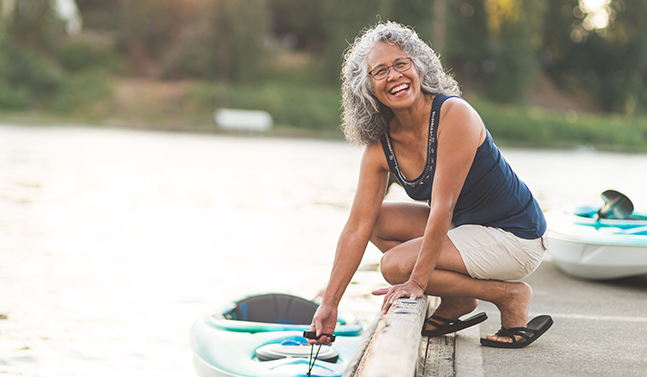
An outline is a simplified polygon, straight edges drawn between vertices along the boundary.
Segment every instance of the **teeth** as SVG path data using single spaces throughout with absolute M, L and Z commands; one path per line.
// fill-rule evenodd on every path
M 397 86 L 393 88 L 390 92 L 393 94 L 397 92 L 408 88 L 408 84 L 404 84 Z

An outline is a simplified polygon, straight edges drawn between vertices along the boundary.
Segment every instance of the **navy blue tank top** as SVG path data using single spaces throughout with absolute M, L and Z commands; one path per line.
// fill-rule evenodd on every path
M 453 214 L 452 222 L 456 225 L 473 224 L 500 228 L 524 239 L 533 239 L 541 237 L 546 232 L 546 223 L 542 210 L 529 189 L 512 170 L 495 145 L 490 134 L 486 129 L 487 134 L 484 142 L 479 146 L 457 201 Z M 414 179 L 406 179 L 400 171 L 388 132 L 380 139 L 390 170 L 402 185 L 409 196 L 415 200 L 425 200 L 430 202 L 436 163 L 437 141 L 436 137 L 441 106 L 449 96 L 437 95 L 433 102 L 430 116 L 426 165 L 421 175 Z

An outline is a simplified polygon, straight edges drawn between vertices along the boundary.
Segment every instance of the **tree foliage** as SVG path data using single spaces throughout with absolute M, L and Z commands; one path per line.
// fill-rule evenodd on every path
M 611 18 L 609 28 L 587 30 L 583 27 L 586 15 L 580 10 L 577 0 L 550 0 L 546 17 L 546 25 L 544 33 L 543 68 L 562 88 L 567 89 L 575 85 L 580 87 L 597 98 L 603 110 L 629 114 L 644 113 L 647 105 L 647 23 L 647 4 L 640 0 L 615 0 L 610 3 Z
M 66 111 L 77 106 L 93 109 L 96 102 L 110 96 L 111 92 L 106 79 L 99 73 L 89 73 L 78 76 L 71 75 L 60 62 L 60 52 L 65 40 L 65 25 L 49 0 L 15 0 L 13 12 L 1 15 L 3 22 L 0 26 L 0 108 L 19 110 L 38 108 Z
M 533 83 L 537 73 L 538 63 L 536 52 L 540 43 L 541 23 L 543 11 L 543 6 L 541 2 L 516 0 L 486 0 L 485 7 L 488 18 L 488 26 L 493 44 L 492 53 L 495 63 L 493 84 L 491 93 L 494 98 L 506 102 L 523 101 L 528 89 Z
M 30 107 L 36 98 L 41 98 L 56 91 L 61 86 L 63 73 L 55 59 L 55 49 L 59 38 L 65 29 L 47 0 L 16 0 L 13 14 L 5 15 L 0 34 L 0 106 L 10 108 L 21 109 Z
M 392 20 L 411 26 L 441 54 L 442 61 L 458 78 L 500 102 L 523 102 L 537 75 L 547 75 L 561 89 L 596 99 L 604 110 L 633 114 L 644 112 L 647 106 L 647 4 L 642 0 L 612 0 L 602 8 L 609 20 L 602 26 L 593 17 L 583 0 L 326 0 L 76 0 L 84 21 L 85 30 L 106 33 L 112 36 L 128 64 L 130 74 L 164 78 L 195 78 L 233 83 L 249 82 L 278 76 L 266 75 L 270 59 L 280 51 L 296 51 L 308 55 L 315 64 L 307 67 L 307 76 L 316 84 L 326 83 L 331 87 L 338 87 L 342 54 L 360 31 L 381 21 Z M 52 88 L 65 70 L 81 71 L 103 59 L 79 44 L 70 44 L 60 38 L 64 28 L 51 9 L 49 0 L 16 0 L 16 13 L 3 21 L 4 39 L 0 33 L 2 71 L 0 75 L 3 85 L 22 86 L 30 82 L 25 88 Z M 79 61 L 95 59 L 91 65 Z

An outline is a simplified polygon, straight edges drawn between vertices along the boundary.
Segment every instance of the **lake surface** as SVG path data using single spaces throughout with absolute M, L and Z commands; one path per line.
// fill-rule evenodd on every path
M 193 320 L 225 301 L 260 292 L 287 292 L 314 299 L 326 285 L 337 238 L 346 219 L 354 192 L 362 150 L 341 142 L 310 140 L 187 134 L 64 126 L 17 126 L 0 124 L 0 316 L 0 352 L 0 374 L 28 376 L 194 376 L 188 337 Z M 503 154 L 520 177 L 527 183 L 545 210 L 568 204 L 602 203 L 598 194 L 611 187 L 631 197 L 637 208 L 647 208 L 647 155 L 601 153 L 590 149 L 555 151 L 502 148 Z M 381 254 L 371 246 L 340 307 L 368 322 L 379 309 L 381 299 L 370 297 L 370 290 L 386 285 L 374 268 Z M 407 200 L 402 192 L 395 186 L 386 199 Z

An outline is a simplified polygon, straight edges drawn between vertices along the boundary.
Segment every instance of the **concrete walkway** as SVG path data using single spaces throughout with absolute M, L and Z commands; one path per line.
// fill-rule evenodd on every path
M 530 311 L 530 318 L 543 314 L 550 314 L 555 322 L 549 331 L 534 343 L 524 349 L 499 349 L 479 346 L 479 338 L 499 330 L 499 313 L 495 306 L 489 303 L 481 303 L 476 311 L 485 311 L 490 319 L 481 324 L 457 333 L 454 359 L 455 375 L 459 377 L 483 376 L 490 377 L 527 376 L 573 376 L 577 377 L 604 376 L 644 376 L 647 368 L 647 275 L 611 281 L 588 281 L 572 278 L 561 272 L 548 256 L 537 271 L 525 280 L 533 287 L 534 295 Z
M 435 338 L 419 337 L 419 356 L 415 371 L 415 377 L 457 377 L 562 376 L 586 377 L 595 376 L 644 376 L 647 369 L 647 283 L 647 275 L 611 281 L 588 281 L 572 278 L 561 272 L 548 255 L 537 271 L 525 280 L 533 289 L 534 295 L 530 310 L 530 318 L 543 314 L 551 315 L 555 324 L 539 339 L 528 347 L 520 349 L 501 349 L 480 346 L 480 338 L 496 332 L 500 326 L 498 309 L 493 305 L 483 301 L 474 312 L 485 311 L 489 317 L 487 321 L 457 333 Z M 378 354 L 378 358 L 388 358 L 409 340 L 400 336 L 395 345 L 392 340 L 391 348 Z M 378 375 L 388 377 L 399 377 L 390 372 Z M 397 360 L 387 361 L 382 363 L 400 365 Z M 430 308 L 434 305 L 434 298 L 430 297 Z M 408 367 L 401 369 L 414 370 Z

